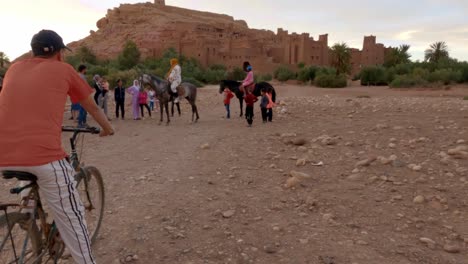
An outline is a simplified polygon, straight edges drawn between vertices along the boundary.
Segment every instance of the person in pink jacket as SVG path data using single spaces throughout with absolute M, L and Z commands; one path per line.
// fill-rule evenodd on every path
M 242 82 L 241 86 L 239 88 L 244 94 L 245 96 L 245 89 L 249 89 L 251 93 L 252 92 L 255 84 L 254 77 L 254 75 L 252 67 L 248 61 L 245 61 L 243 64 L 243 69 L 246 73 L 247 71 L 247 76 L 245 78 Z

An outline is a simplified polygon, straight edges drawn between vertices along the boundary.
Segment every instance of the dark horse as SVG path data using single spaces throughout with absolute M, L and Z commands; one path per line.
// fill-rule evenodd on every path
M 147 84 L 155 91 L 156 96 L 160 102 L 160 116 L 161 114 L 160 124 L 163 120 L 164 109 L 166 110 L 167 118 L 167 125 L 170 121 L 169 114 L 169 102 L 171 97 L 169 93 L 170 87 L 169 82 L 153 75 L 147 74 L 143 74 L 141 78 L 142 85 Z M 199 118 L 198 110 L 196 104 L 197 91 L 197 87 L 190 83 L 184 82 L 178 87 L 183 90 L 184 97 L 186 98 L 192 107 L 192 122 L 197 122 Z M 194 118 L 196 114 L 196 119 Z
M 239 100 L 240 106 L 240 115 L 242 118 L 243 114 L 243 98 L 244 94 L 239 88 L 242 83 L 237 81 L 227 80 L 223 80 L 222 82 L 221 80 L 219 92 L 221 95 L 226 88 L 230 90 L 234 93 Z M 273 86 L 270 84 L 266 82 L 261 82 L 256 84 L 255 85 L 255 89 L 254 87 L 253 93 L 256 97 L 261 96 L 261 92 L 263 89 L 266 93 L 267 92 L 271 93 L 273 102 L 276 102 L 276 92 Z

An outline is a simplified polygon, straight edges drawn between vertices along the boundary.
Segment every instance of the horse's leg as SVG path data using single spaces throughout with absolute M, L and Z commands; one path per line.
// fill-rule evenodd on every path
M 193 123 L 194 121 L 195 111 L 194 106 L 195 105 L 191 104 L 192 110 L 192 118 L 191 122 Z
M 240 108 L 240 117 L 244 116 L 243 115 L 243 98 L 239 98 Z
M 174 117 L 174 101 L 171 101 L 171 116 Z
M 196 105 L 194 101 L 193 107 L 195 108 L 196 118 L 195 122 L 197 122 L 199 119 L 199 115 L 197 106 Z
M 160 108 L 160 120 L 159 125 L 161 124 L 163 120 L 164 108 L 164 104 L 165 104 L 163 100 L 160 100 L 159 106 Z
M 167 121 L 166 125 L 169 125 L 170 121 L 169 110 L 169 105 L 167 102 L 165 106 L 167 115 Z

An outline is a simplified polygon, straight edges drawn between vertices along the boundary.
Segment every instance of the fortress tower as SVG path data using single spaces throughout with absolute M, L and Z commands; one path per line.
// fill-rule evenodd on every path
M 165 6 L 165 0 L 154 0 L 154 4 L 159 5 Z

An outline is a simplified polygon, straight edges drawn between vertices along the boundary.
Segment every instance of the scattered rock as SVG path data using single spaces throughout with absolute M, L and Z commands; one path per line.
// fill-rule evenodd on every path
M 422 170 L 422 166 L 420 165 L 413 164 L 409 164 L 408 167 L 410 169 L 417 172 Z
M 386 157 L 379 156 L 377 159 L 380 163 L 384 165 L 389 165 L 387 164 L 393 163 L 391 162 L 393 161 L 388 158 L 384 158 Z
M 402 161 L 398 159 L 394 159 L 396 160 L 392 160 L 392 166 L 395 167 L 400 168 L 405 166 L 405 163 Z
M 282 135 L 281 133 L 281 138 L 294 137 L 298 136 L 294 133 L 283 133 Z
M 448 154 L 456 159 L 468 159 L 468 146 L 461 145 L 453 149 L 449 149 L 447 152 Z
M 327 221 L 334 220 L 334 215 L 330 213 L 326 213 L 328 214 L 324 214 L 322 217 L 323 220 Z
M 307 144 L 309 142 L 306 139 L 302 138 L 297 138 L 299 139 L 294 139 L 292 142 L 293 145 L 299 146 L 303 146 Z
M 308 179 L 313 178 L 308 174 L 304 173 L 295 171 L 290 171 L 290 175 L 293 177 L 295 177 L 302 180 L 303 179 Z
M 350 175 L 347 179 L 353 181 L 358 181 L 362 179 L 362 175 L 360 174 L 354 174 Z
M 299 178 L 295 177 L 291 177 L 287 179 L 285 187 L 288 188 L 293 188 L 299 185 L 301 181 Z
M 230 217 L 234 216 L 235 212 L 235 210 L 229 210 L 224 212 L 223 211 L 222 216 L 225 218 L 232 218 Z
M 418 240 L 421 242 L 425 244 L 426 244 L 427 247 L 431 249 L 435 249 L 436 245 L 436 242 L 431 239 L 423 237 L 422 237 Z
M 359 163 L 356 163 L 355 167 L 365 167 L 370 166 L 373 162 L 377 160 L 377 157 L 372 157 L 367 159 L 357 162 Z
M 209 149 L 210 147 L 211 146 L 207 143 L 204 144 L 200 146 L 202 147 L 199 148 L 204 149 Z
M 445 251 L 449 253 L 454 253 L 452 254 L 460 253 L 460 249 L 461 250 L 459 246 L 454 244 L 445 244 L 443 248 L 444 250 Z
M 328 146 L 332 145 L 336 145 L 337 143 L 337 139 L 333 137 L 331 137 L 327 135 L 323 135 L 319 137 L 313 140 L 315 141 L 313 142 L 318 141 L 323 145 L 328 145 Z
M 356 241 L 356 244 L 359 245 L 368 245 L 368 243 L 367 242 L 362 240 L 360 240 Z
M 277 249 L 275 245 L 265 245 L 263 249 L 264 249 L 265 252 L 269 254 L 273 254 L 277 252 Z
M 413 202 L 417 204 L 421 204 L 425 202 L 425 197 L 421 195 L 417 196 L 413 199 Z
M 298 159 L 296 162 L 296 166 L 300 167 L 301 166 L 305 166 L 307 163 L 306 159 Z
M 307 148 L 303 146 L 299 146 L 297 150 L 301 152 L 306 152 L 309 150 Z

